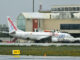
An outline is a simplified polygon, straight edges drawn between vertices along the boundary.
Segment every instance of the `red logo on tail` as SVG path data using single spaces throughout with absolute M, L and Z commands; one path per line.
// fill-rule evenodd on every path
M 17 31 L 17 29 L 9 17 L 8 20 L 16 31 Z

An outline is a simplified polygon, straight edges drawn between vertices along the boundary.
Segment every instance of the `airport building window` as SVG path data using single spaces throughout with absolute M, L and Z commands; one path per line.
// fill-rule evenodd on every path
M 52 8 L 51 11 L 80 11 L 80 7 L 57 7 L 59 8 L 55 7 L 57 8 Z
M 73 7 L 73 11 L 76 11 L 76 9 L 77 8 Z
M 55 11 L 58 11 L 58 8 L 55 8 Z
M 64 8 L 62 8 L 61 11 L 64 11 Z
M 61 24 L 60 27 L 60 29 L 65 30 L 80 30 L 80 24 Z
M 78 12 L 80 10 L 78 6 L 77 9 Z
M 71 10 L 70 6 L 69 8 L 68 8 L 70 12 Z
M 25 31 L 25 24 L 26 26 L 25 22 L 26 24 L 25 19 L 23 16 L 19 16 L 17 22 L 17 24 L 18 28 L 24 31 Z
M 69 8 L 65 7 L 65 11 L 68 11 L 68 9 Z
M 61 11 L 61 8 L 58 8 L 58 11 Z

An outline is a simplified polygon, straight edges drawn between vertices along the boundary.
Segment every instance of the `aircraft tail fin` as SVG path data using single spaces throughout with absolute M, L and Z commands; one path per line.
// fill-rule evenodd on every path
M 9 18 L 11 17 L 7 17 L 8 19 L 8 21 L 9 33 L 13 33 L 13 32 L 17 31 L 17 29 L 16 25 L 14 25 L 13 21 Z

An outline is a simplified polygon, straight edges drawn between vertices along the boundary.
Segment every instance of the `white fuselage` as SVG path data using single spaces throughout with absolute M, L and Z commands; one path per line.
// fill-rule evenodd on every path
M 40 40 L 48 37 L 52 35 L 51 34 L 50 32 L 24 32 L 20 31 L 18 32 L 17 30 L 15 34 L 11 34 L 12 36 L 23 39 L 29 39 L 36 40 Z

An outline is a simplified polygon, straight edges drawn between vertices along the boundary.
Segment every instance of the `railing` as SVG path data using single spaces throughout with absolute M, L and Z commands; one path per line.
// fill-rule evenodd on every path
M 30 46 L 34 45 L 39 46 L 54 46 L 52 45 L 57 46 L 65 46 L 63 45 L 68 46 L 80 46 L 80 44 L 78 43 L 0 43 L 0 45 L 10 45 L 23 46 Z

